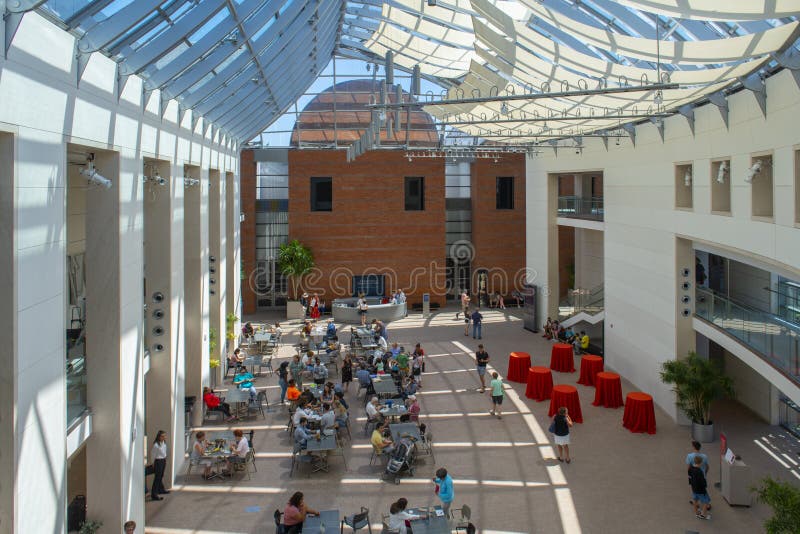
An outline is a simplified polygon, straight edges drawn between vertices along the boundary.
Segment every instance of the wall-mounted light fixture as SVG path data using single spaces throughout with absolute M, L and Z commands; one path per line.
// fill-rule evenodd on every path
M 753 162 L 750 168 L 746 171 L 745 182 L 751 183 L 756 176 L 762 171 L 763 165 L 762 160 L 758 159 Z
M 727 161 L 722 161 L 719 165 L 716 178 L 716 181 L 721 184 L 725 183 L 725 177 L 729 169 Z
M 684 177 L 684 185 L 689 188 L 692 184 L 692 172 L 691 167 L 688 167 L 685 172 Z
M 80 170 L 80 174 L 86 177 L 89 183 L 101 186 L 107 189 L 111 188 L 112 184 L 111 180 L 101 175 L 94 166 L 94 154 L 90 153 L 87 157 L 87 165 Z

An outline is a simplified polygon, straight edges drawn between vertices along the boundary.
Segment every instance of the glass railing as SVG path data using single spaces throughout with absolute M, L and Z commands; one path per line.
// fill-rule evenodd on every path
M 715 325 L 759 354 L 767 361 L 796 382 L 800 384 L 800 328 L 785 321 L 775 315 L 748 307 L 706 289 L 696 288 L 696 298 L 695 315 Z
M 566 298 L 559 303 L 559 320 L 563 321 L 568 318 L 579 313 L 584 312 L 593 315 L 598 313 L 603 310 L 604 304 L 604 286 L 600 285 L 590 289 L 579 289 L 569 290 Z
M 67 343 L 68 349 L 66 363 L 66 383 L 67 405 L 67 426 L 68 428 L 83 415 L 87 408 L 87 372 L 85 354 L 85 345 L 83 337 L 76 340 L 68 339 Z
M 574 196 L 558 196 L 558 217 L 579 218 L 597 220 L 604 220 L 604 206 L 603 197 L 593 197 L 589 198 Z

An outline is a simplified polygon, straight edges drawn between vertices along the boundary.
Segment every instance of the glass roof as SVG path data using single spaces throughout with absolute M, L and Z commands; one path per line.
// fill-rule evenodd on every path
M 256 137 L 289 109 L 317 78 L 334 55 L 378 63 L 392 50 L 396 69 L 410 71 L 418 65 L 422 77 L 446 89 L 451 104 L 429 94 L 417 95 L 429 113 L 469 134 L 511 142 L 584 135 L 681 109 L 752 80 L 798 59 L 800 0 L 435 0 L 50 0 L 24 3 L 60 23 L 78 37 L 79 65 L 85 65 L 88 54 L 99 51 L 118 61 L 120 76 L 140 74 L 149 90 L 160 90 L 163 95 L 242 142 Z M 631 86 L 659 83 L 673 84 L 663 90 L 630 91 Z M 536 98 L 489 102 L 485 97 L 530 94 Z M 604 88 L 595 94 L 569 95 L 570 89 Z M 479 97 L 477 102 L 464 102 L 465 97 Z

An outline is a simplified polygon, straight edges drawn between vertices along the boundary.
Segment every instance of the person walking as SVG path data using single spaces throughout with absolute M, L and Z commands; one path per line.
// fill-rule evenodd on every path
M 698 455 L 693 458 L 693 465 L 689 468 L 688 473 L 689 483 L 692 489 L 692 498 L 696 517 L 700 519 L 710 520 L 712 515 L 708 512 L 710 505 L 710 498 L 707 492 L 707 484 L 706 477 L 702 468 L 703 458 Z
M 706 454 L 700 452 L 701 446 L 700 441 L 692 440 L 691 444 L 692 446 L 692 451 L 687 454 L 685 461 L 688 470 L 694 465 L 694 461 L 697 457 L 701 458 L 701 468 L 706 479 L 708 478 L 709 465 L 708 458 Z M 690 504 L 694 505 L 694 499 L 690 499 Z M 707 508 L 711 509 L 710 503 Z
M 165 488 L 163 484 L 163 477 L 165 472 L 167 459 L 167 453 L 166 432 L 159 430 L 154 441 L 151 451 L 151 456 L 153 460 L 154 472 L 154 477 L 151 488 L 151 500 L 157 501 L 164 500 L 160 495 L 170 493 Z
M 570 429 L 573 425 L 573 421 L 569 418 L 567 407 L 560 407 L 557 414 L 553 418 L 551 426 L 551 431 L 554 435 L 555 442 L 557 446 L 558 452 L 557 460 L 560 462 L 564 461 L 569 464 L 571 460 L 569 449 L 570 441 Z
M 504 392 L 503 383 L 497 372 L 492 372 L 492 378 L 493 378 L 490 384 L 492 400 L 492 409 L 489 413 L 494 416 L 495 414 L 498 419 L 502 419 L 501 412 L 501 408 L 504 397 Z
M 479 344 L 478 349 L 476 353 L 476 368 L 477 372 L 481 385 L 480 391 L 482 394 L 485 393 L 485 378 L 486 370 L 489 360 L 489 354 L 485 350 L 483 344 Z
M 442 502 L 442 509 L 446 518 L 450 518 L 450 510 L 452 502 L 454 498 L 454 487 L 453 480 L 450 476 L 445 468 L 438 468 L 433 479 L 432 479 L 435 485 L 434 491 Z
M 472 337 L 479 340 L 482 339 L 482 321 L 483 317 L 480 313 L 478 308 L 476 307 L 472 314 L 471 318 L 473 327 L 473 332 Z
M 288 387 L 289 363 L 288 361 L 283 361 L 280 365 L 277 371 L 278 377 L 278 381 L 280 388 L 280 402 L 282 405 L 285 404 L 286 395 Z
M 361 326 L 365 326 L 367 317 L 368 309 L 368 304 L 366 299 L 363 293 L 361 293 L 357 302 L 357 307 L 361 322 Z
M 470 298 L 466 290 L 464 290 L 460 298 L 461 312 L 456 312 L 456 321 L 459 317 L 459 313 L 463 313 L 466 317 L 468 313 Z
M 471 319 L 471 316 L 467 309 L 464 314 L 464 334 L 465 336 L 469 336 L 469 331 Z

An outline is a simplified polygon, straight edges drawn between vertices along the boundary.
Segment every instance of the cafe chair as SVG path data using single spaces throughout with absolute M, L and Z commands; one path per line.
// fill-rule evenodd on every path
M 471 516 L 471 508 L 465 504 L 460 508 L 450 510 L 451 515 L 455 521 L 454 529 L 457 531 L 463 530 L 467 530 Z
M 384 521 L 382 524 L 382 529 L 381 534 L 399 534 L 400 531 L 397 529 L 393 529 L 389 528 L 388 524 Z
M 222 411 L 218 410 L 211 410 L 206 406 L 204 401 L 203 406 L 203 420 L 211 422 L 212 418 L 218 421 L 222 421 L 225 419 L 225 415 Z
M 262 368 L 266 368 L 269 372 L 270 376 L 274 375 L 274 370 L 272 365 L 273 355 L 270 351 L 270 353 L 265 354 L 261 361 L 259 365 L 259 374 Z
M 341 522 L 340 534 L 343 534 L 345 524 L 355 532 L 365 527 L 368 528 L 369 533 L 372 534 L 369 516 L 369 509 L 362 506 L 359 513 L 344 517 Z
M 283 514 L 279 509 L 276 509 L 273 515 L 276 528 L 275 530 L 275 534 L 285 534 L 286 529 L 285 525 L 281 522 Z
M 368 418 L 365 423 L 363 428 L 364 436 L 370 436 L 380 421 L 377 419 L 370 419 Z
M 376 458 L 386 459 L 388 460 L 389 455 L 384 452 L 383 451 L 378 449 L 375 445 L 372 445 L 372 451 L 370 459 L 370 465 L 374 465 L 373 464 Z
M 262 390 L 258 392 L 255 399 L 251 399 L 248 403 L 248 415 L 260 413 L 265 420 L 264 404 L 267 404 L 267 399 L 266 392 Z
M 290 477 L 292 477 L 296 466 L 302 464 L 306 464 L 310 465 L 312 469 L 317 467 L 320 461 L 320 458 L 314 455 L 308 454 L 305 450 L 301 448 L 299 444 L 295 443 L 293 448 L 292 457 L 292 461 L 290 469 Z
M 198 466 L 199 466 L 199 459 L 195 459 L 190 456 L 189 459 L 188 465 L 187 467 L 186 476 L 190 475 L 193 467 Z

